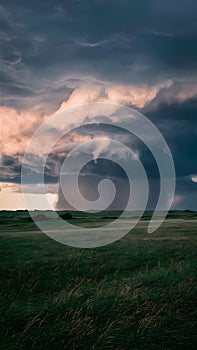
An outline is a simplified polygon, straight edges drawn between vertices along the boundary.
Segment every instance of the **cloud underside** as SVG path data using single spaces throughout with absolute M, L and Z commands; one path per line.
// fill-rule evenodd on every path
M 168 143 L 173 154 L 177 175 L 177 190 L 174 205 L 179 208 L 197 208 L 195 199 L 196 189 L 196 181 L 191 180 L 196 178 L 196 150 L 197 76 L 197 30 L 196 17 L 197 5 L 194 0 L 168 0 L 163 3 L 154 0 L 122 1 L 69 1 L 48 1 L 46 5 L 37 0 L 30 4 L 21 0 L 16 3 L 3 0 L 0 8 L 1 24 L 0 37 L 2 50 L 0 57 L 1 99 L 0 116 L 2 128 L 0 145 L 1 155 L 0 165 L 2 183 L 7 184 L 12 183 L 17 187 L 7 187 L 7 191 L 16 192 L 20 190 L 16 183 L 20 183 L 21 164 L 24 152 L 32 135 L 39 126 L 56 112 L 81 104 L 93 102 L 108 102 L 127 105 L 139 110 L 152 120 L 163 134 Z M 152 181 L 159 175 L 153 164 L 153 160 L 144 147 L 135 139 L 114 130 L 103 131 L 100 127 L 90 130 L 76 130 L 55 146 L 47 162 L 46 181 L 49 185 L 57 182 L 62 159 L 78 143 L 92 139 L 95 135 L 112 136 L 122 140 L 136 151 L 143 161 Z M 118 170 L 114 169 L 111 177 L 123 179 Z M 94 174 L 94 167 L 91 167 L 86 175 Z M 36 181 L 36 168 L 35 163 L 32 172 Z M 35 155 L 40 159 L 39 149 L 35 150 Z M 102 175 L 102 166 L 96 170 Z M 72 120 L 68 120 L 67 126 L 72 125 Z M 126 194 L 126 182 L 122 190 Z M 85 188 L 85 181 L 83 176 L 83 188 Z M 96 182 L 91 186 L 96 188 Z M 124 203 L 124 193 L 121 199 Z M 49 194 L 53 190 L 48 188 Z

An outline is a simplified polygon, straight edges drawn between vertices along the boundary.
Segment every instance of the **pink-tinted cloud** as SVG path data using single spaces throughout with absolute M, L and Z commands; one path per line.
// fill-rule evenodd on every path
M 33 132 L 36 130 L 41 121 L 40 116 L 36 114 L 29 111 L 25 112 L 18 112 L 12 108 L 6 107 L 1 107 L 0 110 L 1 133 L 0 144 L 0 154 L 13 155 L 17 153 L 22 153 L 25 149 Z
M 114 85 L 110 84 L 102 85 L 92 85 L 84 84 L 74 90 L 68 99 L 62 103 L 56 114 L 68 108 L 87 103 L 96 102 L 107 102 L 117 104 L 122 104 L 131 105 L 135 107 L 142 108 L 148 106 L 151 102 L 157 104 L 164 100 L 167 101 L 175 101 L 182 102 L 193 97 L 197 96 L 197 85 L 193 84 L 183 84 L 178 87 L 173 85 L 172 81 L 167 80 L 152 86 L 147 86 L 143 85 L 139 86 L 131 85 Z M 36 130 L 44 121 L 48 119 L 51 115 L 41 116 L 36 109 L 29 111 L 19 112 L 12 108 L 6 107 L 0 107 L 1 132 L 0 149 L 0 155 L 13 155 L 24 152 L 28 144 L 31 137 Z M 80 113 L 76 110 L 72 112 L 72 118 L 65 120 L 65 125 L 52 125 L 52 127 L 61 129 L 68 128 L 68 130 L 74 121 L 79 122 L 84 120 L 90 112 L 87 107 L 87 113 L 83 114 Z M 74 137 L 67 141 L 67 148 L 69 148 L 69 142 L 79 143 L 89 139 L 89 136 L 80 135 L 76 133 Z M 43 136 L 41 148 L 43 149 L 43 145 L 53 139 L 52 135 L 47 134 L 46 136 L 48 141 Z M 116 110 L 116 106 L 109 106 L 109 116 Z M 96 109 L 90 113 L 97 113 Z M 39 144 L 36 151 L 35 152 L 39 151 Z M 56 146 L 60 148 L 63 146 Z
M 94 102 L 106 102 L 120 104 L 132 105 L 137 107 L 142 108 L 155 98 L 160 90 L 165 87 L 166 88 L 170 87 L 173 83 L 170 81 L 165 81 L 165 82 L 157 84 L 153 86 L 149 86 L 141 85 L 143 86 L 127 85 L 111 85 L 109 84 L 105 86 L 99 85 L 83 85 L 73 91 L 71 95 L 68 100 L 62 103 L 60 110 L 62 110 L 65 108 L 72 107 L 80 104 Z

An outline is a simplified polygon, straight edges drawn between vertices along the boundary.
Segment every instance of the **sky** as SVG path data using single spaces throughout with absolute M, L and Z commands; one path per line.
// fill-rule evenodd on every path
M 196 19 L 197 5 L 196 0 L 168 0 L 164 1 L 152 0 L 92 0 L 42 1 L 2 0 L 0 8 L 0 39 L 1 43 L 0 60 L 0 74 L 1 78 L 0 95 L 1 100 L 0 111 L 1 126 L 0 153 L 0 209 L 18 210 L 26 208 L 21 191 L 21 166 L 25 150 L 38 127 L 55 113 L 80 104 L 94 102 L 106 102 L 125 105 L 133 108 L 142 113 L 154 123 L 166 139 L 173 156 L 176 172 L 176 191 L 172 209 L 183 209 L 197 210 L 197 164 L 196 159 L 197 137 L 197 23 Z M 147 172 L 151 188 L 148 208 L 154 208 L 158 196 L 159 186 L 159 175 L 153 157 L 143 144 L 134 137 L 113 128 L 105 129 L 101 124 L 87 129 L 82 127 L 66 135 L 53 149 L 48 158 L 45 174 L 46 191 L 49 203 L 54 209 L 70 208 L 64 198 L 59 185 L 59 175 L 60 167 L 68 152 L 79 143 L 90 140 L 100 135 L 122 141 L 137 153 Z M 79 181 L 82 194 L 92 201 L 97 197 L 97 185 L 102 177 L 112 178 L 119 191 L 110 209 L 121 209 L 125 205 L 128 189 L 127 176 L 117 164 L 101 160 L 87 165 L 84 169 Z M 39 175 L 34 163 L 29 165 L 32 183 L 26 184 L 26 191 L 31 199 L 33 209 L 40 209 L 36 198 L 40 191 Z M 73 124 L 72 116 L 68 116 L 66 123 L 67 128 Z M 39 160 L 43 157 L 36 148 L 34 156 Z M 97 147 L 95 151 L 99 157 L 100 151 Z M 50 142 L 50 134 L 44 141 Z M 58 126 L 54 126 L 55 133 Z

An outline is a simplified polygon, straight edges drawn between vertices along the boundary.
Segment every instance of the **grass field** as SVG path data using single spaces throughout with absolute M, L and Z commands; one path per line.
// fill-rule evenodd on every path
M 33 223 L 23 222 L 24 213 L 16 220 L 20 213 L 0 213 L 1 229 L 1 350 L 26 349 L 39 349 L 98 350 L 107 349 L 111 350 L 176 349 L 185 349 L 192 350 L 197 348 L 196 323 L 197 315 L 196 252 L 196 239 L 197 219 L 196 214 L 176 212 L 172 212 L 159 230 L 153 234 L 146 234 L 149 215 L 145 216 L 140 222 L 135 229 L 119 241 L 104 247 L 93 249 L 80 249 L 67 247 L 52 240 L 37 230 Z

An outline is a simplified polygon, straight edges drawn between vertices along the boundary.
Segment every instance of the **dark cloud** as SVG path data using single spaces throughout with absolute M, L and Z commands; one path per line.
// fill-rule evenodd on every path
M 177 178 L 177 183 L 176 196 L 178 199 L 177 203 L 175 200 L 175 203 L 173 207 L 180 210 L 187 210 L 185 209 L 193 210 L 197 210 L 197 183 L 192 181 L 190 176 L 186 177 L 183 177 Z
M 15 157 L 11 156 L 3 155 L 0 160 L 0 182 L 1 180 L 5 181 L 8 179 L 12 179 L 13 183 L 17 178 L 18 177 L 20 177 L 21 167 L 21 157 L 16 155 Z
M 96 84 L 145 84 L 149 86 L 167 80 L 173 82 L 170 86 L 161 89 L 156 97 L 142 110 L 160 129 L 167 141 L 173 154 L 177 175 L 177 196 L 184 196 L 179 206 L 197 208 L 194 198 L 197 185 L 190 180 L 191 174 L 197 173 L 196 162 L 196 148 L 197 126 L 196 122 L 197 104 L 197 23 L 196 19 L 197 5 L 196 0 L 167 0 L 163 2 L 156 0 L 130 0 L 116 1 L 93 0 L 85 1 L 76 0 L 60 1 L 38 1 L 28 2 L 24 0 L 2 0 L 0 9 L 1 29 L 1 59 L 1 105 L 23 110 L 33 109 L 37 105 L 37 111 L 43 114 L 55 111 L 62 102 L 66 100 L 76 88 L 88 82 Z M 4 155 L 1 162 L 1 180 L 18 182 L 20 178 L 21 154 L 11 157 Z M 151 155 L 138 140 L 132 138 L 127 144 L 138 149 L 151 180 L 158 179 L 158 170 Z M 48 182 L 55 182 L 58 178 L 56 165 L 62 162 L 54 153 L 48 160 L 45 177 Z M 122 179 L 124 177 L 119 170 L 106 165 L 104 170 L 111 170 L 114 178 Z M 82 135 L 104 132 L 98 126 L 93 131 L 79 130 Z M 36 172 L 32 170 L 30 181 L 38 181 Z M 100 176 L 104 176 L 102 164 L 96 169 Z M 108 130 L 108 134 L 115 135 L 114 130 Z M 87 171 L 94 173 L 93 167 Z
M 157 126 L 160 130 L 164 136 L 172 151 L 176 169 L 177 176 L 186 176 L 197 172 L 196 156 L 197 125 L 196 121 L 197 111 L 197 100 L 190 100 L 183 103 L 161 104 L 155 111 L 147 112 L 146 114 Z
M 162 3 L 155 0 L 121 1 L 59 1 L 35 2 L 13 1 L 2 1 L 1 13 L 3 18 L 1 32 L 2 48 L 1 57 L 4 82 L 2 86 L 2 105 L 11 105 L 17 108 L 26 108 L 35 104 L 49 105 L 49 109 L 57 108 L 57 105 L 67 98 L 72 89 L 80 85 L 81 81 L 94 79 L 106 81 L 138 84 L 143 82 L 148 84 L 165 79 L 180 79 L 193 76 L 193 72 L 196 68 L 197 56 L 196 42 L 197 36 L 197 28 L 195 15 L 197 8 L 196 2 L 191 0 L 167 1 Z

